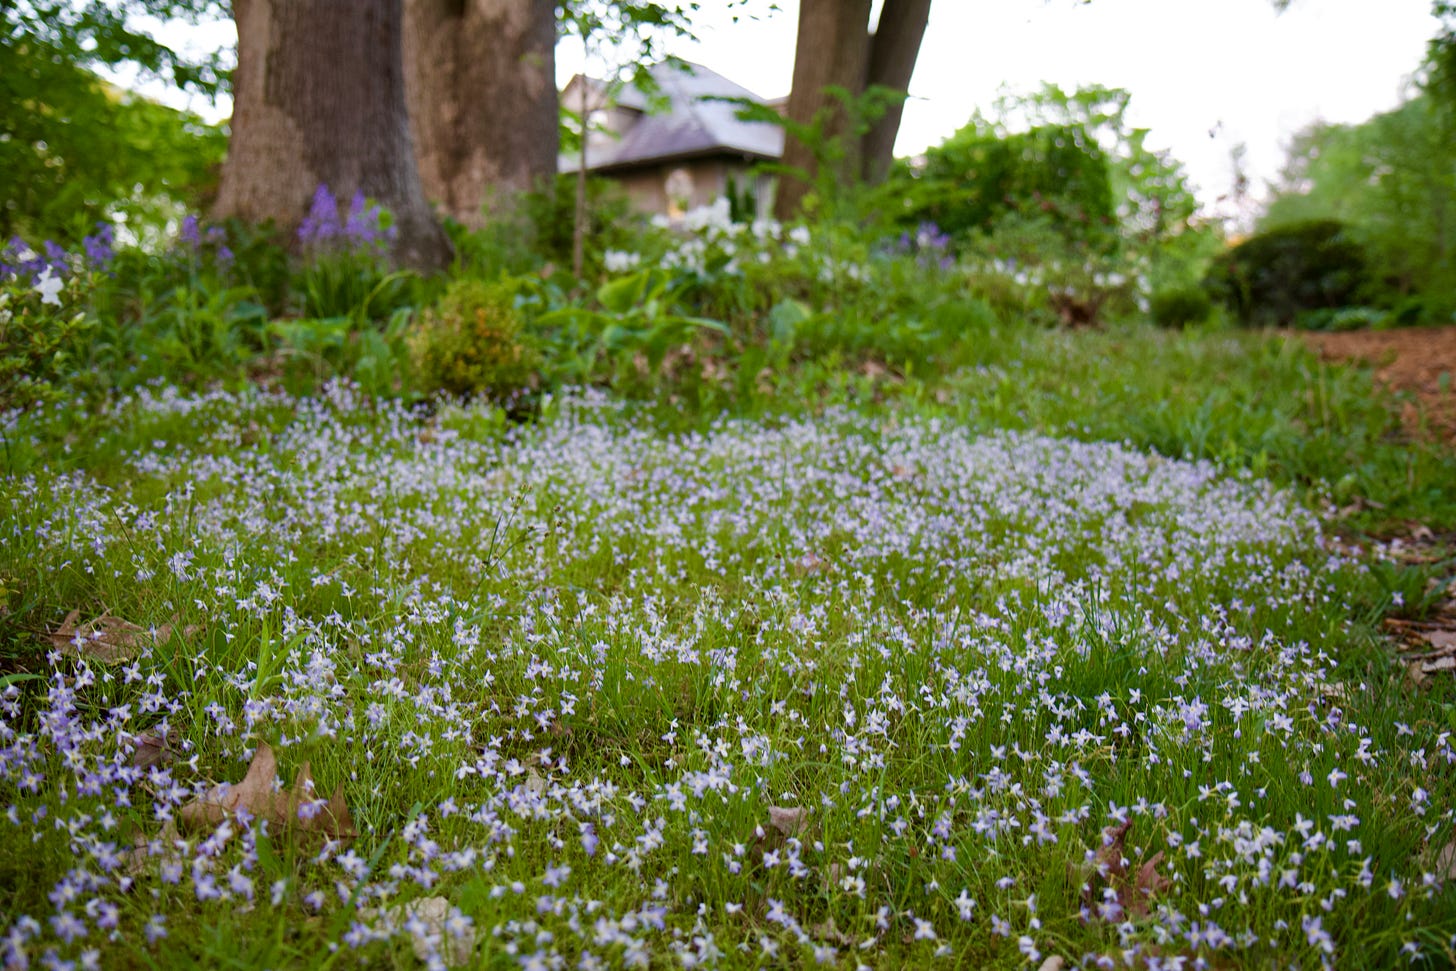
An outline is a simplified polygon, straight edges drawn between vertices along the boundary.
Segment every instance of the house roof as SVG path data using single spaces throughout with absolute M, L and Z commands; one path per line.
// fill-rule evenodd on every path
M 668 109 L 655 113 L 648 112 L 648 98 L 635 87 L 629 88 L 616 99 L 617 106 L 642 113 L 616 139 L 592 139 L 588 149 L 588 170 L 595 171 L 613 170 L 669 160 L 725 153 L 744 155 L 762 159 L 778 159 L 783 153 L 784 129 L 772 123 L 740 120 L 737 106 L 708 98 L 745 98 L 764 103 L 756 94 L 701 65 L 688 63 L 683 69 L 663 62 L 650 69 Z M 575 167 L 575 158 L 562 157 L 562 169 Z M 579 75 L 571 84 L 583 83 Z

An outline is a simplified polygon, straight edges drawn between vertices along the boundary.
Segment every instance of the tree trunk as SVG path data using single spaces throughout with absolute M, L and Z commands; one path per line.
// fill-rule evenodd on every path
M 792 87 L 786 114 L 795 125 L 811 126 L 819 112 L 829 108 L 828 122 L 820 137 L 839 140 L 840 150 L 832 160 L 835 178 L 841 185 L 864 180 L 874 184 L 887 175 L 902 115 L 901 105 L 891 106 L 862 137 L 852 129 L 852 122 L 838 100 L 824 92 L 827 86 L 843 87 L 852 97 L 860 97 L 871 84 L 906 93 L 927 23 L 931 0 L 885 0 L 875 34 L 869 34 L 870 0 L 801 0 Z M 786 174 L 780 178 L 775 203 L 775 214 L 783 221 L 795 217 L 812 184 Z M 789 133 L 785 140 L 784 165 L 807 172 L 812 180 L 822 179 L 814 149 Z
M 879 85 L 906 94 L 929 17 L 931 0 L 885 0 L 876 32 L 871 41 L 867 79 L 867 86 Z M 863 178 L 867 184 L 877 184 L 887 177 L 893 158 L 893 149 L 903 115 L 903 102 L 892 103 L 865 135 L 861 149 Z
M 327 184 L 336 197 L 347 200 L 359 190 L 391 211 L 397 233 L 390 256 L 400 264 L 427 270 L 443 267 L 450 259 L 450 243 L 429 209 L 419 182 L 406 114 L 401 48 L 402 0 L 233 0 L 238 36 L 238 64 L 234 76 L 234 104 L 229 151 L 222 173 L 215 215 L 259 222 L 270 219 L 291 233 L 304 217 L 317 185 Z
M 551 0 L 405 0 L 403 46 L 407 103 L 421 181 L 427 197 L 449 215 L 470 227 L 483 226 L 487 210 L 510 206 L 514 196 L 555 175 L 559 147 L 557 91 L 555 85 L 555 3 Z
M 792 85 L 786 116 L 794 123 L 811 126 L 824 111 L 826 124 L 820 133 L 821 145 L 811 146 L 789 133 L 785 140 L 783 163 L 790 168 L 802 170 L 814 179 L 826 176 L 817 169 L 830 140 L 838 139 L 842 154 L 835 162 L 834 178 L 851 181 L 858 172 L 858 145 L 853 146 L 848 115 L 842 103 L 826 91 L 829 86 L 841 87 L 855 97 L 864 90 L 868 58 L 868 23 L 872 0 L 801 0 Z M 780 176 L 774 207 L 777 217 L 785 221 L 796 216 L 812 184 L 790 174 Z

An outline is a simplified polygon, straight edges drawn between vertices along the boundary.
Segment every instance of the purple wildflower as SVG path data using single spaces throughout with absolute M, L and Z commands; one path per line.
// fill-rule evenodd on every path
M 338 203 L 326 184 L 320 184 L 316 189 L 307 215 L 300 225 L 298 231 L 298 238 L 305 246 L 326 244 L 341 234 L 344 228 L 339 223 Z
M 190 214 L 183 219 L 179 234 L 180 240 L 196 250 L 201 246 L 202 240 L 199 228 L 198 216 Z
M 98 223 L 96 232 L 83 238 L 83 244 L 87 263 L 91 269 L 100 271 L 108 268 L 114 259 L 115 228 L 110 224 Z

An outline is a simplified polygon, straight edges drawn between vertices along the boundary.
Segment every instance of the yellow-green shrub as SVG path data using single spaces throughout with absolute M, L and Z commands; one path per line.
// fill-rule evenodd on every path
M 426 392 L 442 391 L 459 395 L 485 393 L 501 398 L 529 386 L 535 377 L 540 356 L 524 334 L 522 317 L 514 302 L 514 289 L 506 282 L 493 283 L 477 279 L 460 279 L 452 283 L 436 303 L 422 313 L 408 340 L 411 361 L 418 386 Z

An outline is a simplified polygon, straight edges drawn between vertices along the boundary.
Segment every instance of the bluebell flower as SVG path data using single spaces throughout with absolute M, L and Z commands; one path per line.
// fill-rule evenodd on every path
M 298 239 L 306 246 L 324 244 L 342 234 L 343 228 L 340 224 L 337 201 L 326 184 L 320 184 L 316 189 L 307 215 L 300 225 L 298 231 Z
M 115 228 L 111 224 L 98 223 L 96 233 L 84 237 L 83 243 L 87 264 L 94 270 L 106 270 L 114 259 Z
M 202 242 L 199 227 L 198 216 L 190 214 L 183 219 L 179 233 L 180 240 L 190 246 L 195 250 L 200 248 Z

